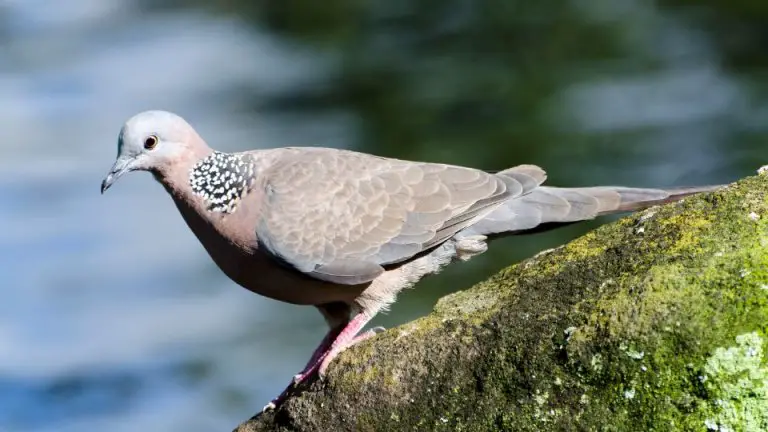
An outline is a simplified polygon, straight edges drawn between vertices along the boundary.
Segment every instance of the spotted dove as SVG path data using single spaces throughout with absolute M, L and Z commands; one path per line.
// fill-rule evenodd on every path
M 620 187 L 561 188 L 542 185 L 547 175 L 538 166 L 522 165 L 493 173 L 467 167 L 393 159 L 353 151 L 328 148 L 294 147 L 227 153 L 212 150 L 184 119 L 166 111 L 147 111 L 131 117 L 120 130 L 116 162 L 101 184 L 102 194 L 124 173 L 136 170 L 148 171 L 168 190 L 181 215 L 217 266 L 233 281 L 252 292 L 284 302 L 317 307 L 331 328 L 303 369 L 283 393 L 266 407 L 279 404 L 293 387 L 317 372 L 322 376 L 330 362 L 344 349 L 373 335 L 376 329 L 358 334 L 377 313 L 394 302 L 399 292 L 456 260 L 466 260 L 485 251 L 491 238 L 562 225 L 616 212 L 633 211 L 720 187 L 716 186 L 668 190 Z

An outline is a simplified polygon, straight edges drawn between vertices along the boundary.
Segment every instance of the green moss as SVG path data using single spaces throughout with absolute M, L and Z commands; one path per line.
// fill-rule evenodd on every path
M 597 431 L 702 431 L 715 424 L 719 430 L 746 431 L 766 430 L 768 375 L 764 343 L 768 328 L 768 185 L 763 177 L 753 177 L 725 190 L 642 212 L 600 228 L 571 243 L 511 267 L 473 288 L 441 299 L 432 315 L 386 332 L 342 354 L 329 370 L 329 377 L 275 413 L 249 423 L 240 430 L 362 430 L 539 431 L 574 430 Z

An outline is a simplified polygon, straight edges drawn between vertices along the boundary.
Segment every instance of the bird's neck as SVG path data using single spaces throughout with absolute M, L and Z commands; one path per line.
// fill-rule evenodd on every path
M 160 170 L 153 172 L 155 179 L 162 184 L 168 193 L 173 197 L 174 201 L 182 201 L 194 208 L 200 204 L 191 191 L 190 180 L 190 173 L 194 166 L 214 153 L 214 150 L 205 146 L 187 152 L 176 160 L 172 165 L 164 166 Z
M 223 153 L 212 150 L 202 157 L 187 160 L 175 165 L 172 171 L 155 175 L 171 196 L 185 222 L 220 268 L 231 277 L 237 278 L 239 257 L 250 255 L 254 245 L 255 231 L 242 221 L 247 221 L 253 210 L 250 206 L 243 205 L 242 198 L 247 194 L 255 176 L 248 155 Z
M 188 172 L 188 181 L 191 192 L 205 202 L 207 210 L 216 213 L 230 214 L 235 212 L 243 199 L 249 192 L 256 178 L 254 159 L 249 153 L 224 153 L 215 151 L 206 157 L 195 163 Z
M 233 213 L 243 195 L 247 192 L 255 177 L 254 165 L 250 156 L 239 154 L 225 153 L 212 150 L 199 157 L 190 157 L 176 162 L 172 168 L 155 173 L 156 178 L 174 198 L 201 204 L 209 211 L 217 213 Z
M 250 154 L 236 153 L 225 153 L 211 150 L 201 157 L 185 159 L 174 165 L 173 169 L 155 176 L 171 196 L 186 221 L 198 236 L 205 235 L 205 231 L 212 228 L 216 231 L 231 230 L 225 220 L 239 220 L 251 211 L 244 204 L 244 198 L 250 193 L 256 179 L 254 158 Z M 231 236 L 244 237 L 233 233 L 227 233 Z M 249 242 L 250 238 L 243 237 L 243 242 Z

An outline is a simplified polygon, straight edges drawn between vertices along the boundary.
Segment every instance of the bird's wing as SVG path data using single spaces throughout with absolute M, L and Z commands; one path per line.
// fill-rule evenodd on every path
M 288 149 L 262 173 L 264 191 L 259 220 L 256 229 L 260 245 L 277 258 L 297 270 L 315 278 L 334 283 L 354 285 L 369 282 L 384 271 L 383 266 L 405 261 L 417 254 L 443 242 L 459 231 L 485 216 L 503 202 L 526 192 L 534 182 L 524 171 L 515 176 L 500 176 L 469 168 L 438 164 L 412 162 L 383 158 L 355 152 L 320 148 Z

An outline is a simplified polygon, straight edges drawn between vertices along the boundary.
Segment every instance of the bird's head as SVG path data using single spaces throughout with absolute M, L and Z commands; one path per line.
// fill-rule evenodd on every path
M 166 111 L 144 111 L 132 117 L 124 124 L 119 133 L 117 147 L 117 157 L 112 167 L 101 184 L 101 191 L 102 195 L 119 177 L 128 172 L 139 170 L 147 171 L 159 174 L 172 167 L 174 163 L 203 150 L 207 147 L 194 130 L 184 119 L 177 115 Z

